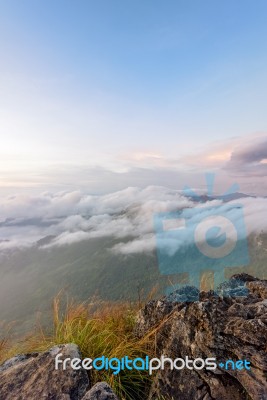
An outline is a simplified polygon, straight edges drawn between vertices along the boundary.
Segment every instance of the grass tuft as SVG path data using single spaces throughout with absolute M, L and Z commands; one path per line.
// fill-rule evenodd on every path
M 97 358 L 103 356 L 110 358 L 120 358 L 127 356 L 132 359 L 139 357 L 143 358 L 147 355 L 151 356 L 155 337 L 151 333 L 141 339 L 136 338 L 133 333 L 136 315 L 140 304 L 124 303 L 108 303 L 95 299 L 91 302 L 77 304 L 72 301 L 63 306 L 62 293 L 53 300 L 53 327 L 49 330 L 43 328 L 41 323 L 37 323 L 36 330 L 11 348 L 7 336 L 0 341 L 0 361 L 16 354 L 44 351 L 58 344 L 73 343 L 78 345 L 83 357 Z M 113 389 L 121 399 L 134 400 L 143 399 L 147 389 L 150 385 L 150 378 L 147 371 L 133 370 L 121 371 L 118 375 L 114 375 L 112 370 L 104 371 L 91 370 L 90 377 L 93 384 L 103 380 L 109 383 Z

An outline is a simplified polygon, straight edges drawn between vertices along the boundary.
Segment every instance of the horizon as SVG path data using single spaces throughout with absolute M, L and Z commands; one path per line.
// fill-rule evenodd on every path
M 182 189 L 185 184 L 203 189 L 205 184 L 202 177 L 205 172 L 215 172 L 218 177 L 218 192 L 224 191 L 235 182 L 239 182 L 242 192 L 264 195 L 267 190 L 263 177 L 267 175 L 267 129 L 265 105 L 267 101 L 267 55 L 265 49 L 267 3 L 260 1 L 252 7 L 249 1 L 215 3 L 207 0 L 201 3 L 168 1 L 168 6 L 159 2 L 140 2 L 123 4 L 119 1 L 81 2 L 77 5 L 67 1 L 37 3 L 31 0 L 22 3 L 15 1 L 0 3 L 0 44 L 1 48 L 0 79 L 2 94 L 0 102 L 1 130 L 0 169 L 1 173 L 0 194 L 35 193 L 44 191 L 81 190 L 99 194 L 120 190 L 128 186 L 146 187 L 152 184 Z

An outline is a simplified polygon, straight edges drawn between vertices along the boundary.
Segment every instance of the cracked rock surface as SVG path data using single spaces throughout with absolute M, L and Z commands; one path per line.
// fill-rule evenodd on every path
M 217 365 L 228 360 L 248 360 L 251 364 L 251 369 L 233 370 L 230 364 L 228 370 L 219 366 L 214 370 L 190 370 L 186 368 L 179 370 L 171 370 L 167 362 L 164 370 L 154 371 L 154 377 L 149 396 L 150 400 L 164 396 L 169 399 L 198 400 L 267 400 L 267 281 L 259 280 L 245 274 L 234 275 L 228 284 L 222 288 L 218 296 L 212 292 L 201 292 L 198 302 L 176 302 L 167 297 L 149 302 L 139 314 L 135 331 L 137 336 L 141 337 L 153 327 L 160 323 L 156 336 L 156 346 L 157 358 L 163 355 L 172 359 L 189 357 L 190 359 L 216 357 Z M 242 285 L 246 289 L 241 297 L 235 297 L 234 292 L 242 293 Z
M 118 400 L 117 396 L 114 393 L 109 385 L 105 382 L 100 382 L 96 384 L 86 393 L 86 395 L 81 399 L 84 400 Z
M 68 357 L 73 358 L 81 358 L 79 350 L 77 346 L 73 344 L 67 344 L 54 347 L 48 351 L 41 353 L 36 353 L 16 356 L 4 363 L 0 368 L 0 400 L 36 400 L 40 399 L 53 400 L 80 400 L 85 394 L 89 386 L 89 380 L 87 372 L 83 369 L 79 370 L 72 370 L 70 366 L 67 366 L 66 370 L 62 371 L 62 369 L 55 370 L 55 357 L 58 353 L 62 353 L 64 359 Z

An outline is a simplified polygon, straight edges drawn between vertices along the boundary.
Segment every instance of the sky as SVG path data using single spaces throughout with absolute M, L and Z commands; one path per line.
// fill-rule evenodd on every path
M 91 0 L 82 1 L 56 0 L 38 1 L 0 0 L 0 194 L 47 190 L 81 190 L 93 193 L 105 193 L 133 186 L 163 185 L 179 189 L 185 184 L 202 189 L 205 184 L 204 173 L 211 170 L 217 173 L 218 190 L 224 190 L 234 181 L 238 181 L 243 191 L 266 195 L 267 155 L 267 52 L 266 48 L 267 30 L 267 2 L 260 0 L 215 1 L 169 0 L 165 1 Z

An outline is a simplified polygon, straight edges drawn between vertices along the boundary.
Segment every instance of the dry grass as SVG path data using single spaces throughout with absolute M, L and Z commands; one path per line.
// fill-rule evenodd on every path
M 104 356 L 110 358 L 115 357 L 119 359 L 127 355 L 131 359 L 138 357 L 145 358 L 146 355 L 151 355 L 154 342 L 155 330 L 141 339 L 136 338 L 133 334 L 133 329 L 135 322 L 136 314 L 141 304 L 121 303 L 112 303 L 102 302 L 95 299 L 93 302 L 76 304 L 72 301 L 62 306 L 62 293 L 54 299 L 53 306 L 53 327 L 49 330 L 43 328 L 41 323 L 38 323 L 35 331 L 16 344 L 10 345 L 7 334 L 0 342 L 0 360 L 6 359 L 15 354 L 22 353 L 27 353 L 46 350 L 57 344 L 70 343 L 74 343 L 78 345 L 81 351 L 83 357 L 87 357 L 94 358 Z M 107 371 L 94 371 L 91 376 L 93 382 L 104 380 L 108 382 L 119 396 L 123 399 L 144 399 L 145 387 L 150 385 L 148 385 L 150 378 L 147 371 L 133 370 L 121 371 L 119 375 L 114 375 L 111 370 Z
M 8 324 L 4 322 L 0 322 L 0 363 L 1 363 L 8 358 L 14 354 L 13 351 L 15 351 L 15 347 L 11 340 L 13 325 L 14 324 Z

